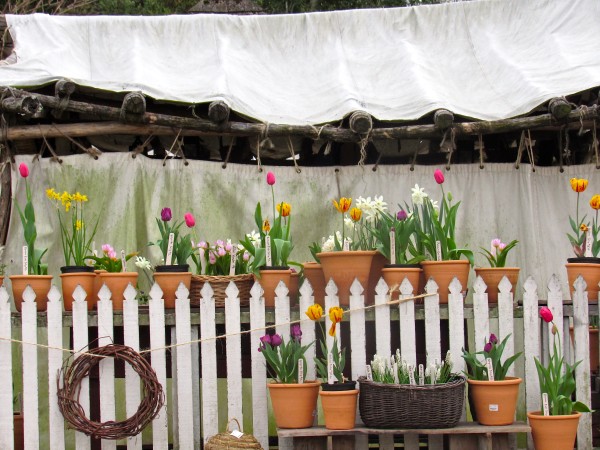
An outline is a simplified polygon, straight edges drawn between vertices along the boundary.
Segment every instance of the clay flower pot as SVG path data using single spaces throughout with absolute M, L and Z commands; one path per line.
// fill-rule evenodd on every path
M 439 300 L 439 304 L 448 304 L 449 286 L 454 277 L 457 277 L 462 286 L 463 292 L 466 291 L 470 267 L 469 261 L 465 260 L 451 260 L 447 261 L 422 261 L 421 265 L 424 272 L 425 284 L 432 276 L 438 286 Z
M 575 412 L 570 415 L 543 416 L 540 410 L 526 413 L 531 427 L 534 444 L 536 450 L 573 450 L 575 443 L 577 429 L 581 413 Z
M 99 274 L 104 272 L 105 274 L 106 270 L 99 269 L 95 270 L 94 271 L 96 276 L 94 282 L 94 297 L 97 302 L 99 299 L 98 294 L 102 286 L 102 283 Z
M 189 291 L 191 283 L 192 273 L 188 271 L 189 265 L 185 265 L 168 265 L 157 266 L 154 275 L 154 280 L 160 287 L 163 292 L 164 306 L 165 309 L 174 309 L 175 307 L 176 296 L 175 293 L 182 281 Z
M 491 268 L 474 268 L 476 276 L 481 276 L 487 287 L 488 303 L 497 303 L 499 291 L 498 286 L 503 277 L 506 276 L 508 280 L 512 285 L 514 292 L 518 279 L 520 268 L 512 267 L 495 267 Z
M 326 384 L 321 385 L 320 397 L 325 420 L 325 428 L 335 430 L 343 430 L 355 428 L 357 400 L 359 392 L 356 388 L 356 382 L 349 381 L 344 383 Z
M 399 297 L 400 284 L 407 278 L 413 288 L 413 294 L 419 294 L 420 278 L 423 271 L 419 264 L 404 265 L 396 264 L 394 265 L 385 265 L 381 272 L 384 280 L 390 289 L 393 289 L 391 300 L 397 300 Z
M 514 377 L 506 377 L 505 380 L 497 381 L 492 381 L 468 380 L 470 403 L 475 409 L 475 415 L 476 419 L 480 424 L 493 426 L 504 425 L 511 425 L 514 421 L 519 388 L 522 379 Z
M 303 266 L 304 275 L 305 279 L 309 281 L 313 290 L 313 295 L 315 303 L 317 303 L 322 306 L 324 306 L 325 289 L 326 283 L 325 278 L 321 264 L 314 262 L 305 262 Z
M 271 308 L 275 306 L 275 299 L 276 295 L 275 291 L 280 281 L 283 281 L 290 291 L 292 270 L 288 267 L 276 266 L 264 267 L 260 270 L 260 279 L 257 280 L 263 289 L 263 296 L 265 300 L 265 307 L 269 307 Z
M 88 311 L 94 310 L 96 303 L 94 296 L 94 283 L 96 275 L 95 275 L 93 267 L 81 266 L 66 266 L 61 268 L 61 278 L 63 298 L 64 307 L 65 311 L 72 311 L 72 306 L 74 301 L 73 294 L 78 285 L 79 285 L 83 288 L 87 295 L 86 299 L 87 303 Z
M 123 310 L 124 292 L 130 283 L 134 288 L 137 284 L 138 272 L 116 272 L 118 273 L 101 272 L 98 276 L 100 279 L 100 286 L 106 284 L 111 292 L 111 299 L 113 303 L 113 310 Z
M 278 428 L 308 428 L 312 426 L 316 416 L 317 404 L 320 382 L 316 381 L 309 381 L 301 384 L 294 384 L 272 383 L 267 384 L 269 391 L 275 419 Z
M 9 277 L 11 281 L 14 301 L 16 310 L 21 313 L 22 308 L 23 294 L 28 284 L 32 288 L 36 295 L 36 300 L 37 311 L 46 311 L 47 307 L 47 296 L 51 288 L 52 279 L 52 275 L 13 275 Z
M 578 276 L 581 275 L 586 282 L 588 295 L 588 301 L 594 301 L 598 300 L 598 296 L 599 288 L 598 284 L 600 281 L 600 258 L 568 258 L 566 266 L 569 288 L 569 292 L 573 293 L 573 285 Z

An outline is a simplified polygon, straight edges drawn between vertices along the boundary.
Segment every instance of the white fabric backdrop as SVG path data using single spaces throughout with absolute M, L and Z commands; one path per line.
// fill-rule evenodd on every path
M 523 115 L 552 97 L 570 94 L 600 85 L 600 33 L 595 32 L 600 21 L 599 0 L 483 0 L 417 7 L 345 11 L 291 15 L 261 16 L 197 15 L 154 17 L 127 17 L 7 16 L 18 59 L 16 64 L 0 67 L 0 85 L 31 86 L 49 83 L 63 76 L 83 85 L 113 91 L 139 90 L 155 98 L 193 103 L 224 99 L 239 113 L 268 123 L 317 124 L 338 120 L 356 109 L 366 110 L 380 120 L 411 120 L 441 107 L 477 119 L 496 119 Z
M 101 216 L 96 246 L 109 242 L 118 249 L 138 250 L 156 263 L 159 257 L 157 247 L 146 247 L 147 242 L 156 239 L 158 231 L 155 221 L 162 207 L 171 206 L 175 217 L 183 217 L 184 212 L 191 211 L 196 215 L 198 239 L 211 240 L 231 238 L 235 240 L 255 228 L 253 214 L 256 202 L 260 200 L 266 215 L 271 209 L 271 192 L 265 181 L 267 169 L 276 173 L 276 200 L 292 203 L 293 261 L 311 260 L 308 245 L 340 228 L 339 217 L 330 202 L 341 195 L 354 197 L 382 195 L 393 210 L 411 198 L 411 189 L 417 182 L 435 199 L 439 199 L 440 191 L 433 178 L 434 167 L 416 166 L 412 172 L 408 166 L 380 166 L 375 173 L 371 167 L 339 167 L 303 168 L 299 175 L 293 168 L 267 167 L 260 174 L 255 166 L 229 164 L 224 170 L 219 163 L 192 160 L 187 168 L 180 160 L 169 160 L 164 168 L 161 161 L 121 154 L 103 154 L 96 162 L 86 155 L 64 157 L 62 166 L 47 159 L 32 163 L 31 156 L 17 158 L 17 167 L 20 162 L 28 162 L 38 225 L 38 246 L 50 248 L 48 260 L 52 274 L 57 274 L 63 262 L 57 217 L 45 195 L 45 189 L 52 187 L 58 190 L 79 191 L 88 195 L 91 214 Z M 565 262 L 572 255 L 565 233 L 569 230 L 568 215 L 574 215 L 576 194 L 570 189 L 569 178 L 574 177 L 589 177 L 589 187 L 582 197 L 581 212 L 592 213 L 587 203 L 593 194 L 600 192 L 600 172 L 592 165 L 567 167 L 562 174 L 558 168 L 536 168 L 535 173 L 525 164 L 517 171 L 512 164 L 493 164 L 481 169 L 476 165 L 458 165 L 445 172 L 445 189 L 462 202 L 457 223 L 458 242 L 476 251 L 482 246 L 487 248 L 492 237 L 500 237 L 506 242 L 516 238 L 521 242 L 510 254 L 507 263 L 521 267 L 520 285 L 531 275 L 543 287 L 555 272 L 563 283 L 563 291 L 567 292 Z M 8 274 L 18 273 L 21 266 L 22 227 L 15 209 L 10 225 L 5 261 L 9 263 Z M 13 175 L 13 191 L 21 205 L 25 200 L 25 186 L 17 171 Z M 486 260 L 477 253 L 476 262 L 483 265 Z

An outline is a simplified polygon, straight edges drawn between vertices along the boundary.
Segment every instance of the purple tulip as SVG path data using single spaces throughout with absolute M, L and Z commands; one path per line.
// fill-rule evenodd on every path
M 273 334 L 275 335 L 271 336 L 271 344 L 273 347 L 277 347 L 281 345 L 283 341 L 281 336 L 277 334 Z
M 301 328 L 299 324 L 295 324 L 291 326 L 290 334 L 292 338 L 293 339 L 299 342 L 301 340 L 302 334 Z
M 403 210 L 399 210 L 397 214 L 397 220 L 399 221 L 403 221 L 407 219 L 407 213 Z
M 492 344 L 497 344 L 498 342 L 498 338 L 494 335 L 496 334 L 491 334 L 490 337 L 489 342 Z
M 493 343 L 489 342 L 487 343 L 486 343 L 484 347 L 484 351 L 485 353 L 489 353 L 492 349 L 492 344 Z
M 169 222 L 172 218 L 172 212 L 170 208 L 166 207 L 161 210 L 161 220 L 165 222 Z
M 264 344 L 270 344 L 272 343 L 272 339 L 271 335 L 267 334 L 266 334 L 260 338 L 261 343 Z

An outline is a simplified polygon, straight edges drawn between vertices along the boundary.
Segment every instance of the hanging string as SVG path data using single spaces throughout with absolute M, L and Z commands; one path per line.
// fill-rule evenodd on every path
M 371 131 L 369 131 L 360 141 L 360 158 L 358 164 L 360 166 L 364 166 L 365 161 L 367 156 L 367 146 L 371 138 Z
M 446 169 L 448 171 L 450 170 L 451 160 L 453 152 L 456 150 L 456 140 L 455 142 L 456 137 L 454 128 L 450 128 L 445 134 L 444 132 L 444 138 L 440 146 L 441 148 L 442 143 L 445 141 L 447 132 L 450 131 L 450 147 L 447 160 Z
M 562 129 L 560 129 L 558 135 L 558 143 L 559 163 L 559 172 L 562 173 L 564 172 L 563 163 L 563 156 L 561 146 L 562 148 Z
M 570 162 L 570 157 L 571 153 L 570 148 L 570 137 L 566 125 L 561 129 L 564 129 L 565 143 L 564 154 L 565 152 L 565 157 L 568 163 Z
M 53 156 L 51 157 L 51 161 L 57 162 L 62 165 L 62 160 L 57 154 L 49 143 L 46 138 L 45 133 L 43 133 L 40 125 L 38 125 L 41 134 L 44 142 L 44 144 Z M 42 154 L 41 151 L 40 154 Z
M 578 136 L 582 136 L 585 132 L 583 119 L 589 114 L 589 108 L 585 105 L 581 105 L 579 108 L 579 114 L 580 128 L 578 132 Z
M 531 166 L 532 168 L 532 172 L 535 172 L 535 163 L 533 150 L 533 146 L 531 137 L 530 130 L 527 130 L 526 147 L 530 161 Z
M 296 173 L 301 173 L 301 169 L 299 167 L 297 163 L 296 157 L 291 139 L 292 138 L 288 135 L 287 137 L 288 141 L 288 147 L 290 151 L 292 158 L 295 167 Z
M 228 149 L 225 160 L 222 165 L 222 169 L 226 169 L 228 163 L 232 150 L 235 139 L 236 138 L 231 137 L 230 143 Z
M 378 157 L 372 170 L 374 172 L 376 172 L 378 168 L 378 166 L 382 158 L 383 153 L 379 153 Z
M 167 152 L 165 152 L 165 156 L 163 159 L 163 167 L 166 166 L 166 162 L 165 162 L 170 152 L 174 157 L 178 156 L 181 156 L 184 161 L 185 166 L 188 166 L 189 164 L 183 152 L 182 146 L 179 142 L 179 137 L 182 131 L 182 129 L 180 128 L 171 146 Z M 174 154 L 173 151 L 173 150 L 176 144 L 178 147 L 177 151 Z
M 482 134 L 479 134 L 478 136 L 479 148 L 480 168 L 480 169 L 484 169 L 484 165 L 483 148 L 483 139 Z
M 155 135 L 151 134 L 146 139 L 142 144 L 137 146 L 131 153 L 132 153 L 132 158 L 135 159 L 138 155 L 142 153 L 149 144 Z
M 410 167 L 410 172 L 414 171 L 414 168 L 416 163 L 417 157 L 419 150 L 419 145 L 415 146 L 415 151 L 414 151 Z
M 522 154 L 523 152 L 525 135 L 523 130 L 521 133 L 518 148 L 517 154 L 517 158 L 515 162 L 515 169 L 519 170 L 522 158 Z

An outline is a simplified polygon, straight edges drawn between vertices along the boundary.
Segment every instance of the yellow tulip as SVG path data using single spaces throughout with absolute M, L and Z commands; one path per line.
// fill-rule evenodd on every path
M 600 209 L 600 194 L 596 194 L 591 198 L 590 203 L 590 205 L 593 209 L 598 210 Z
M 314 304 L 310 306 L 309 306 L 306 312 L 305 313 L 311 320 L 316 321 L 320 319 L 322 317 L 323 313 L 323 308 L 318 304 Z
M 332 323 L 329 333 L 330 336 L 335 336 L 336 328 L 337 323 L 341 322 L 343 317 L 343 312 L 344 312 L 342 308 L 335 306 L 336 307 L 331 307 L 329 310 L 329 317 Z
M 570 181 L 571 186 L 574 191 L 578 193 L 585 191 L 588 185 L 588 180 L 586 179 L 571 178 Z
M 336 209 L 342 214 L 347 212 L 350 208 L 352 202 L 351 198 L 342 197 L 341 199 L 340 197 L 339 203 L 335 200 L 333 200 L 333 203 Z
M 271 227 L 269 222 L 268 219 L 265 219 L 263 223 L 263 228 L 262 226 L 263 232 L 268 233 L 270 231 Z
M 586 224 L 582 223 L 580 226 L 580 230 L 585 233 L 586 232 L 588 231 L 588 226 Z
M 354 222 L 358 222 L 361 219 L 362 213 L 361 209 L 355 207 L 350 210 L 350 217 Z
M 287 217 L 290 215 L 291 211 L 291 205 L 288 203 L 283 202 L 281 203 L 276 205 L 276 211 L 282 215 L 280 216 Z

